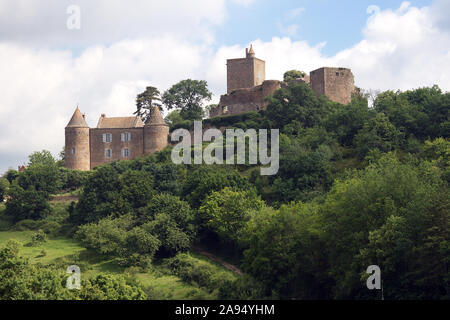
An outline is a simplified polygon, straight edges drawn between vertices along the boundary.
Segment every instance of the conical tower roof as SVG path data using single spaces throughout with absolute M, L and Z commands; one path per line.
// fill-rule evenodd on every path
M 161 114 L 158 106 L 155 106 L 153 109 L 151 116 L 148 122 L 147 124 L 146 122 L 146 126 L 153 125 L 167 125 Z
M 88 128 L 88 126 L 84 118 L 84 117 L 78 107 L 77 107 L 71 119 L 66 127 L 68 128 L 71 127 L 83 127 Z

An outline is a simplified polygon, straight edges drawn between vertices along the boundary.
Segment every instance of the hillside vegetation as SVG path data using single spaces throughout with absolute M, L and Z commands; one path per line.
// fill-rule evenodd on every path
M 450 299 L 450 203 L 448 195 L 450 147 L 450 95 L 435 87 L 402 92 L 380 93 L 370 108 L 364 95 L 355 95 L 351 104 L 346 106 L 332 102 L 325 97 L 318 98 L 307 85 L 294 83 L 270 96 L 267 111 L 206 120 L 207 125 L 252 129 L 280 129 L 280 169 L 276 176 L 261 176 L 258 165 L 174 165 L 171 160 L 171 147 L 151 156 L 108 164 L 87 173 L 63 169 L 45 152 L 32 154 L 29 168 L 23 173 L 8 172 L 4 188 L 8 197 L 0 223 L 0 241 L 14 238 L 24 243 L 21 250 L 16 242 L 9 242 L 0 252 L 0 298 L 123 299 L 217 298 L 226 299 L 380 299 L 381 292 L 368 290 L 366 268 L 371 265 L 381 266 L 385 299 Z M 66 267 L 77 263 L 88 272 L 80 291 L 69 291 L 63 287 Z M 191 253 L 194 247 L 200 247 L 238 266 L 244 275 L 237 276 L 211 261 Z M 79 202 L 50 204 L 51 195 L 78 190 Z M 172 129 L 192 126 L 188 120 L 172 125 Z M 38 268 L 36 263 L 47 264 L 48 268 Z

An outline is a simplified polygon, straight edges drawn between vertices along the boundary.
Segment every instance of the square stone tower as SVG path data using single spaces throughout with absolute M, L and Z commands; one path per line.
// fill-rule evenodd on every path
M 352 95 L 355 89 L 354 82 L 354 76 L 350 69 L 344 68 L 334 68 L 324 67 L 310 72 L 310 82 L 311 88 L 315 91 L 318 96 L 325 95 L 331 100 L 345 105 L 351 102 Z
M 227 60 L 227 93 L 229 94 L 233 91 L 237 89 L 253 88 L 254 87 L 260 85 L 264 82 L 265 78 L 265 61 L 262 60 L 255 57 L 255 53 L 251 44 L 250 49 L 246 49 L 246 58 L 232 59 Z

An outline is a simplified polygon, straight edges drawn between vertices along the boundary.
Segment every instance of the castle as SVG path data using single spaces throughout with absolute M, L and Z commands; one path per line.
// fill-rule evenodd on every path
M 144 124 L 139 116 L 131 117 L 106 117 L 106 115 L 101 115 L 96 128 L 89 128 L 85 120 L 85 116 L 80 111 L 77 107 L 70 121 L 65 129 L 65 167 L 78 170 L 90 170 L 100 165 L 116 160 L 132 159 L 142 155 L 148 155 L 164 149 L 168 143 L 169 128 L 162 117 L 158 107 L 154 108 L 152 114 L 148 123 Z
M 115 160 L 132 159 L 142 155 L 148 155 L 164 149 L 168 144 L 169 127 L 162 117 L 158 107 L 154 107 L 152 114 L 148 123 L 144 124 L 139 116 L 131 117 L 119 117 L 109 118 L 103 114 L 100 118 L 96 128 L 89 128 L 83 115 L 77 107 L 70 121 L 65 129 L 65 166 L 70 169 L 85 170 L 90 170 L 98 166 Z M 289 84 L 276 80 L 265 80 L 265 61 L 255 57 L 255 53 L 251 45 L 250 49 L 246 49 L 246 57 L 227 60 L 227 94 L 221 97 L 218 106 L 210 110 L 210 117 L 238 114 L 246 112 L 264 110 L 267 106 L 265 98 L 271 95 L 277 90 Z M 355 88 L 354 83 L 354 77 L 350 69 L 325 67 L 313 71 L 307 76 L 293 81 L 308 83 L 318 96 L 324 95 L 333 101 L 344 104 L 350 103 Z
M 227 94 L 221 97 L 218 106 L 210 110 L 210 117 L 238 114 L 251 111 L 257 111 L 266 109 L 267 105 L 265 98 L 273 94 L 274 92 L 287 84 L 283 82 L 275 80 L 265 80 L 265 61 L 255 57 L 255 53 L 251 45 L 250 49 L 246 49 L 246 58 L 232 59 L 227 60 Z M 294 81 L 308 83 L 315 92 L 317 96 L 325 95 L 331 100 L 339 103 L 346 104 L 351 102 L 352 95 L 355 89 L 354 82 L 354 77 L 350 69 L 342 68 L 334 68 L 324 67 L 313 71 L 302 78 L 297 79 Z

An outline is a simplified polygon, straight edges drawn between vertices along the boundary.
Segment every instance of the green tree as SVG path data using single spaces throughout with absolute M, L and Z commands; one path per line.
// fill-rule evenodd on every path
M 44 150 L 40 152 L 35 152 L 29 156 L 29 161 L 28 165 L 29 167 L 38 166 L 52 166 L 56 165 L 56 161 L 50 152 L 46 150 Z
M 242 231 L 250 217 L 251 212 L 260 210 L 264 204 L 256 194 L 255 190 L 239 191 L 234 191 L 230 188 L 224 188 L 223 190 L 212 193 L 206 198 L 199 210 L 200 219 L 205 221 L 206 226 L 218 234 L 219 237 L 226 242 L 232 243 L 236 243 Z
M 401 134 L 383 113 L 379 113 L 373 118 L 367 121 L 355 137 L 354 142 L 355 148 L 360 157 L 363 158 L 368 154 L 370 150 L 377 149 L 383 152 L 388 152 L 393 150 L 399 145 L 401 138 Z
M 83 300 L 146 300 L 147 296 L 140 286 L 127 279 L 123 276 L 110 275 L 106 274 L 98 275 L 94 278 L 82 282 L 81 291 L 78 296 Z
M 285 135 L 281 135 L 280 142 L 280 168 L 278 174 L 273 177 L 271 200 L 278 203 L 285 203 L 291 201 L 302 201 L 309 200 L 328 191 L 332 184 L 333 178 L 331 161 L 335 154 L 328 145 L 319 143 L 324 142 L 317 138 L 316 133 L 323 137 L 328 134 L 321 131 L 318 132 L 312 128 L 308 128 L 299 138 L 293 137 L 291 138 Z M 311 150 L 311 147 L 315 147 L 315 150 Z
M 167 106 L 168 109 L 180 109 L 180 114 L 183 119 L 188 120 L 201 120 L 204 114 L 202 107 L 203 102 L 211 100 L 212 94 L 207 87 L 207 82 L 203 80 L 200 81 L 188 79 L 187 80 L 183 80 L 171 87 L 169 90 L 165 91 L 162 97 L 163 104 Z
M 6 172 L 5 177 L 10 183 L 10 184 L 20 175 L 18 171 L 11 169 Z
M 89 176 L 84 185 L 80 199 L 76 207 L 71 216 L 71 221 L 78 224 L 93 222 L 95 222 L 103 218 L 114 214 L 118 215 L 127 213 L 131 207 L 121 198 L 120 194 L 121 186 L 118 173 L 112 166 L 108 165 L 97 168 L 90 176 Z
M 49 195 L 60 190 L 63 182 L 62 179 L 63 175 L 60 174 L 60 169 L 57 165 L 55 160 L 49 151 L 44 150 L 41 152 L 35 152 L 29 156 L 29 161 L 28 168 L 18 176 L 18 183 L 24 190 L 32 187 L 37 191 L 46 193 Z
M 158 106 L 162 112 L 161 104 L 158 102 L 162 100 L 161 99 L 159 90 L 156 87 L 148 86 L 145 91 L 139 94 L 136 99 L 136 106 L 137 110 L 133 113 L 139 116 L 143 119 L 144 123 L 147 123 L 152 116 L 153 108 L 156 106 Z
M 165 118 L 166 121 L 172 126 L 176 125 L 184 121 L 180 114 L 180 110 L 174 110 L 168 114 Z
M 121 186 L 120 195 L 133 209 L 140 208 L 146 206 L 152 197 L 154 193 L 153 188 L 153 177 L 148 173 L 144 171 L 131 170 L 122 174 L 119 178 L 119 182 Z
M 333 109 L 333 103 L 325 98 L 318 98 L 315 93 L 307 83 L 292 83 L 287 88 L 283 88 L 275 92 L 274 95 L 268 98 L 268 104 L 266 112 L 266 117 L 270 122 L 272 128 L 277 128 L 281 129 L 295 120 L 303 127 L 313 127 L 322 124 Z
M 374 101 L 374 107 L 377 112 L 383 112 L 396 127 L 396 128 L 404 133 L 406 137 L 413 136 L 423 141 L 426 139 L 434 139 L 440 137 L 448 138 L 450 130 L 450 122 L 448 116 L 448 111 L 450 107 L 450 93 L 443 93 L 437 85 L 429 88 L 420 88 L 413 90 L 403 92 L 399 91 L 395 92 L 389 91 L 381 93 Z
M 303 79 L 306 75 L 306 73 L 302 71 L 296 70 L 291 70 L 286 72 L 285 71 L 283 78 L 285 82 L 287 82 L 298 79 Z
M 43 267 L 39 265 L 33 265 L 26 259 L 20 256 L 20 250 L 21 244 L 15 241 L 9 241 L 4 247 L 0 249 L 0 300 L 66 300 L 74 298 L 73 293 L 65 288 L 65 278 L 67 277 L 61 270 L 57 270 L 51 267 Z
M 25 219 L 40 220 L 46 217 L 51 211 L 48 201 L 48 194 L 42 191 L 37 191 L 32 185 L 27 189 L 23 189 L 20 185 L 14 184 L 10 186 L 8 194 L 10 198 L 7 202 L 5 214 L 13 217 L 13 221 L 17 222 Z
M 6 195 L 10 184 L 8 180 L 5 178 L 0 178 L 0 203 L 4 201 Z
M 144 208 L 137 211 L 137 220 L 143 230 L 158 238 L 161 243 L 160 253 L 164 255 L 172 255 L 178 252 L 187 250 L 190 246 L 196 234 L 194 223 L 194 215 L 188 203 L 179 199 L 178 197 L 166 194 L 163 194 L 154 196 L 151 202 Z
M 342 145 L 351 146 L 353 143 L 355 135 L 363 128 L 363 126 L 367 121 L 375 116 L 375 112 L 369 108 L 367 99 L 358 95 L 352 99 L 351 103 L 347 105 L 338 104 L 327 119 L 325 124 L 327 131 L 335 134 Z
M 242 267 L 245 273 L 256 279 L 263 287 L 265 296 L 277 296 L 283 299 L 324 299 L 329 298 L 330 279 L 327 275 L 326 246 L 322 238 L 322 228 L 320 224 L 319 207 L 313 204 L 293 203 L 289 205 L 283 205 L 278 211 L 268 207 L 253 215 L 243 232 L 240 240 L 242 245 L 245 249 Z
M 230 170 L 220 166 L 201 166 L 192 168 L 188 171 L 185 183 L 182 192 L 182 198 L 186 199 L 190 204 L 192 208 L 199 208 L 204 199 L 210 194 L 215 191 L 219 191 L 229 186 L 235 190 L 245 190 L 249 188 L 250 184 L 247 178 L 242 176 L 234 169 Z
M 402 260 L 413 252 L 408 249 L 421 244 L 426 236 L 421 235 L 424 227 L 431 229 L 437 227 L 436 222 L 429 222 L 431 212 L 448 212 L 448 202 L 442 200 L 447 190 L 439 170 L 426 163 L 418 165 L 414 161 L 401 163 L 394 154 L 388 154 L 359 172 L 355 171 L 345 179 L 337 181 L 329 194 L 321 210 L 330 266 L 329 274 L 334 278 L 335 284 L 333 292 L 335 298 L 370 298 L 359 276 L 367 267 L 367 258 L 364 263 L 357 257 L 364 248 L 369 248 L 370 256 L 374 257 L 373 253 L 380 251 L 379 259 L 369 264 L 384 263 L 384 270 L 395 270 L 390 276 L 395 277 L 397 272 L 403 273 L 412 285 L 412 262 L 406 268 Z M 404 277 L 400 282 L 410 291 L 409 296 L 418 294 L 421 290 L 407 285 Z M 434 255 L 439 258 L 443 254 L 434 248 Z M 444 282 L 442 272 L 439 277 Z M 440 233 L 445 234 L 445 227 Z M 413 241 L 410 246 L 408 241 Z
M 119 255 L 123 253 L 126 247 L 127 232 L 126 227 L 124 224 L 124 219 L 112 219 L 110 216 L 101 220 L 97 223 L 91 223 L 80 226 L 75 236 L 86 248 L 93 249 L 102 254 L 107 255 L 111 254 L 115 255 Z M 128 225 L 131 222 L 127 221 Z

